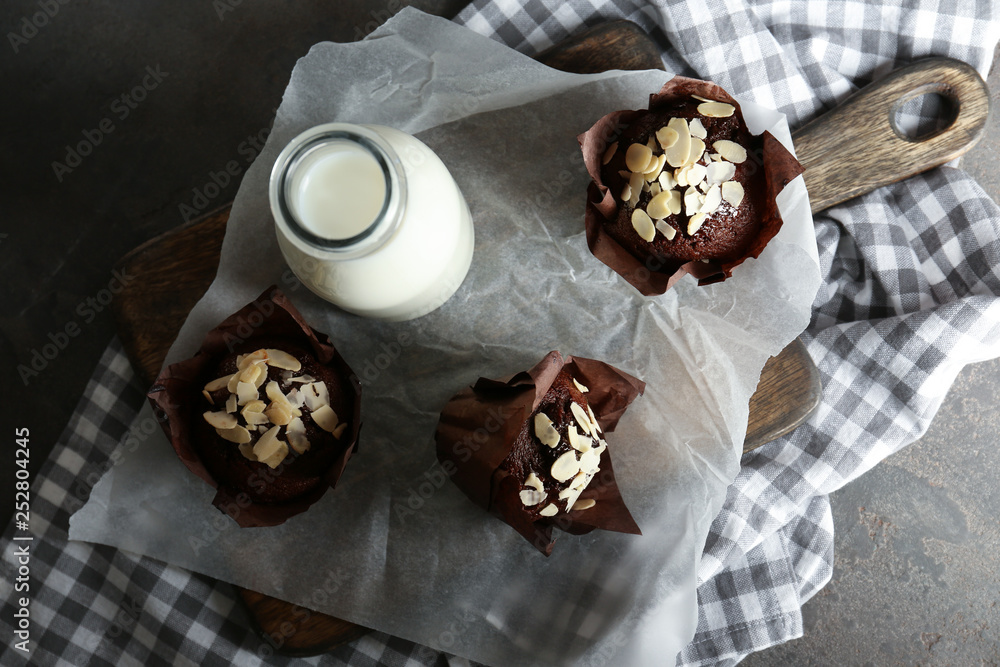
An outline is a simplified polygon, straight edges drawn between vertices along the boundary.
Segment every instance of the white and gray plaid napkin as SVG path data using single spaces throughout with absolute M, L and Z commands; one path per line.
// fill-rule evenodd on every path
M 924 433 L 956 374 L 967 363 L 1000 356 L 1000 210 L 966 174 L 945 166 L 817 215 L 816 230 L 824 279 L 804 340 L 823 377 L 823 404 L 803 427 L 747 456 L 710 533 L 699 571 L 699 623 L 695 639 L 678 657 L 678 664 L 734 664 L 747 654 L 802 635 L 801 605 L 831 579 L 833 528 L 828 495 Z M 109 465 L 112 449 L 127 435 L 144 438 L 143 425 L 130 425 L 144 397 L 117 340 L 108 349 L 62 437 L 32 486 L 31 657 L 14 648 L 16 548 L 14 523 L 3 533 L 0 590 L 1 664 L 73 665 L 286 664 L 296 660 L 275 655 L 283 639 L 257 637 L 229 585 L 108 547 L 67 541 L 68 520 Z M 985 76 L 1000 33 L 1000 7 L 996 3 L 920 0 L 890 5 L 831 0 L 782 0 L 648 3 L 619 0 L 479 0 L 456 17 L 458 22 L 523 52 L 534 53 L 590 25 L 622 16 L 636 22 L 660 42 L 667 70 L 715 81 L 730 91 L 786 113 L 793 129 L 828 109 L 857 88 L 902 65 L 925 56 L 946 55 L 969 62 Z M 459 665 L 467 662 L 377 632 L 307 663 L 321 665 Z M 916 105 L 909 121 L 918 126 L 935 125 L 934 105 Z

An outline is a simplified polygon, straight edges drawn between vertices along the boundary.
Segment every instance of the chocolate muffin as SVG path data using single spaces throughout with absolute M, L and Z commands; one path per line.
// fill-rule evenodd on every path
M 644 391 L 645 383 L 603 362 L 579 357 L 564 357 L 554 350 L 532 368 L 501 380 L 483 378 L 453 397 L 442 411 L 436 434 L 437 456 L 444 470 L 468 498 L 508 524 L 546 556 L 552 554 L 554 528 L 573 534 L 584 534 L 596 529 L 635 534 L 641 533 L 620 493 L 604 433 L 612 431 L 630 403 Z
M 293 342 L 278 339 L 253 341 L 240 346 L 216 366 L 213 379 L 202 390 L 201 419 L 196 421 L 196 448 L 207 469 L 219 483 L 237 492 L 244 492 L 256 502 L 280 503 L 307 493 L 323 482 L 323 475 L 349 444 L 345 435 L 350 429 L 350 400 L 354 393 L 346 378 L 338 376 L 331 368 L 320 365 L 308 351 Z
M 709 82 L 676 76 L 650 97 L 648 110 L 617 110 L 605 115 L 578 138 L 591 182 L 588 186 L 585 219 L 588 247 L 594 255 L 647 297 L 662 294 L 689 273 L 703 286 L 730 278 L 735 267 L 759 255 L 780 230 L 783 222 L 776 200 L 783 188 L 804 170 L 794 157 L 769 131 L 753 136 L 744 121 L 739 103 L 721 88 Z
M 652 257 L 662 262 L 735 259 L 743 255 L 759 231 L 763 212 L 761 200 L 766 190 L 763 172 L 749 156 L 761 153 L 761 139 L 750 134 L 734 105 L 694 97 L 671 102 L 637 119 L 606 152 L 601 179 L 620 200 L 618 215 L 608 226 L 608 233 L 637 257 Z
M 578 500 L 600 469 L 600 462 L 607 449 L 600 426 L 586 399 L 589 388 L 579 383 L 564 368 L 557 376 L 546 392 L 539 406 L 524 424 L 508 456 L 500 465 L 519 485 L 519 497 L 523 512 L 533 521 L 547 521 L 552 517 L 572 511 L 582 512 L 595 507 L 596 501 L 590 498 Z
M 360 423 L 361 383 L 326 335 L 310 327 L 281 291 L 273 286 L 207 333 L 196 355 L 164 368 L 147 395 L 177 456 L 189 470 L 217 490 L 212 503 L 243 527 L 274 526 L 307 509 L 337 483 L 357 446 Z

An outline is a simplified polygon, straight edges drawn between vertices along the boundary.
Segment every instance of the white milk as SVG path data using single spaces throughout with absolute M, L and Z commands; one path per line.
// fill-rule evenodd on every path
M 445 165 L 426 145 L 409 135 L 391 128 L 337 123 L 318 126 L 298 136 L 281 153 L 272 172 L 270 194 L 279 245 L 288 264 L 299 279 L 316 294 L 350 312 L 365 316 L 391 320 L 406 320 L 425 315 L 443 304 L 459 288 L 471 264 L 474 241 L 473 225 L 467 205 Z
M 356 236 L 372 224 L 381 211 L 386 192 L 386 182 L 379 163 L 368 150 L 350 141 L 334 141 L 319 146 L 304 157 L 291 183 L 290 190 L 293 194 L 290 208 L 301 224 L 312 233 L 327 239 L 346 239 Z

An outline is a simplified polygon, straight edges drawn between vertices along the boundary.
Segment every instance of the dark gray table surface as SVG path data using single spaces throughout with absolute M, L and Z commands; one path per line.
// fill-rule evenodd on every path
M 2 9 L 7 44 L 0 46 L 0 77 L 7 100 L 0 108 L 0 194 L 0 286 L 3 308 L 0 318 L 0 371 L 4 380 L 0 414 L 10 435 L 0 442 L 0 470 L 12 470 L 15 427 L 31 430 L 31 470 L 36 473 L 68 419 L 115 327 L 106 302 L 124 278 L 111 272 L 116 260 L 139 244 L 233 198 L 239 179 L 220 176 L 232 160 L 244 173 L 266 133 L 294 63 L 318 40 L 358 40 L 406 4 L 449 17 L 463 7 L 463 0 L 309 2 L 275 3 L 258 0 L 221 0 L 181 3 L 150 0 L 139 5 L 98 0 L 13 0 Z M 999 470 L 1000 362 L 991 360 L 963 371 L 927 436 L 833 496 L 837 557 L 834 581 L 806 606 L 806 637 L 747 659 L 746 665 L 1000 664 L 1000 569 L 995 547 L 1000 543 L 1000 486 L 993 471 Z M 1000 200 L 1000 113 L 994 114 L 988 137 L 962 162 L 996 200 Z M 6 524 L 13 512 L 13 474 L 0 475 L 0 518 Z M 37 29 L 27 24 L 44 4 L 51 15 Z M 995 68 L 989 82 L 999 107 L 1000 72 Z M 33 360 L 38 373 L 23 378 L 18 366 L 31 368 Z

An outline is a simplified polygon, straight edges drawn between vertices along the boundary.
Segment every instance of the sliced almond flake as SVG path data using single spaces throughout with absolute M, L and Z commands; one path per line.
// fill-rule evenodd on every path
M 575 476 L 581 469 L 575 449 L 566 452 L 556 459 L 551 468 L 550 472 L 553 478 L 560 482 L 564 482 Z
M 721 161 L 719 162 L 714 162 L 708 166 L 707 175 L 708 181 L 713 184 L 717 183 L 721 183 L 732 179 L 735 174 L 736 168 L 734 164 L 727 162 Z
M 582 393 L 589 393 L 589 388 L 579 382 L 577 379 L 573 378 L 574 384 L 578 390 Z
M 664 168 L 666 156 L 661 154 L 655 158 L 655 162 L 643 175 L 645 181 L 650 182 L 655 181 Z
M 558 446 L 560 440 L 560 436 L 551 419 L 543 412 L 538 412 L 533 419 L 534 433 L 541 443 L 551 448 Z
M 259 395 L 257 388 L 254 384 L 240 381 L 237 385 L 237 389 L 236 393 L 238 405 L 244 405 L 250 401 L 258 399 Z
M 546 500 L 547 494 L 531 489 L 526 489 L 519 492 L 519 496 L 521 501 L 524 506 L 529 507 L 534 506 Z
M 276 381 L 269 381 L 265 387 L 265 392 L 267 396 L 271 401 L 287 408 L 295 416 L 301 416 L 296 412 L 300 412 L 290 404 L 287 398 L 281 390 Z
M 284 406 L 273 402 L 264 413 L 273 424 L 285 426 L 291 421 L 292 417 L 291 411 Z
M 250 461 L 257 462 L 257 458 L 253 452 L 253 446 L 248 443 L 241 443 L 238 447 L 241 454 Z
M 570 497 L 581 493 L 569 487 L 566 488 L 561 490 L 558 495 L 558 500 L 565 500 Z
M 543 484 L 541 480 L 534 472 L 530 472 L 523 485 L 533 488 L 539 492 L 543 492 L 544 490 Z
M 600 456 L 607 448 L 607 443 L 602 439 L 600 439 L 599 444 L 595 449 L 596 453 Z
M 691 146 L 688 158 L 686 164 L 693 164 L 697 162 L 702 158 L 705 149 L 705 145 L 701 138 L 691 136 Z
M 339 440 L 342 436 L 345 431 L 347 426 L 347 422 L 342 422 L 332 431 L 332 435 Z
M 656 131 L 655 136 L 661 148 L 665 150 L 673 146 L 679 140 L 679 134 L 675 129 L 665 126 Z
M 252 364 L 259 362 L 266 362 L 268 357 L 267 349 L 259 349 L 238 359 L 237 366 L 240 371 L 244 370 Z
M 240 376 L 241 372 L 237 372 L 232 375 L 229 380 L 227 384 L 227 388 L 229 392 L 235 394 L 237 390 L 237 386 L 240 381 Z
M 645 182 L 642 187 L 642 192 L 646 193 L 650 192 L 650 186 L 648 182 Z
M 618 142 L 615 142 L 609 145 L 604 154 L 602 160 L 602 165 L 607 165 L 613 158 L 617 150 Z
M 290 383 L 311 383 L 317 381 L 312 376 L 307 374 L 302 374 L 304 375 L 290 377 L 289 380 Z
M 280 426 L 274 426 L 264 433 L 254 445 L 253 452 L 259 461 L 268 465 L 273 468 L 277 466 L 287 453 L 287 445 L 277 437 L 280 430 Z M 281 450 L 284 446 L 284 453 L 279 460 L 272 465 L 269 461 L 278 454 Z
M 657 179 L 663 191 L 669 191 L 677 185 L 676 181 L 670 171 L 664 170 Z
M 297 417 L 292 419 L 286 427 L 285 434 L 288 442 L 292 449 L 298 454 L 302 454 L 310 449 L 310 443 L 306 435 L 304 422 Z
M 257 399 L 258 400 L 253 400 L 245 404 L 243 407 L 242 413 L 252 412 L 263 413 L 267 406 L 265 402 L 261 400 Z
M 594 448 L 581 454 L 578 464 L 578 470 L 588 474 L 594 474 L 599 471 L 600 456 Z
M 707 193 L 712 186 L 707 180 L 705 180 L 698 184 L 698 189 L 703 193 Z
M 245 412 L 240 414 L 242 414 L 247 425 L 250 426 L 257 426 L 270 424 L 272 421 L 267 414 L 259 412 Z
M 735 111 L 735 107 L 729 104 L 720 102 L 710 102 L 701 103 L 698 107 L 698 112 L 705 116 L 719 118 L 729 117 L 733 115 Z
M 332 433 L 338 425 L 338 417 L 334 410 L 328 405 L 323 405 L 312 412 L 312 419 L 319 427 L 328 432 Z
M 641 173 L 634 173 L 630 175 L 630 180 L 629 184 L 631 189 L 631 196 L 629 199 L 629 205 L 633 207 L 637 204 L 642 192 L 642 188 L 645 182 Z
M 540 516 L 547 517 L 555 516 L 558 512 L 558 507 L 554 504 L 550 503 L 538 513 Z
M 237 355 L 236 360 L 237 368 L 240 368 L 240 363 L 241 365 L 242 361 L 246 355 L 242 354 L 238 354 L 240 355 Z
M 568 427 L 568 439 L 571 446 L 578 451 L 585 451 L 591 449 L 593 444 L 592 438 L 588 435 L 582 435 L 573 424 Z
M 277 468 L 287 456 L 289 451 L 288 445 L 283 441 L 279 441 L 279 446 L 270 457 L 262 457 L 258 456 L 258 462 L 268 465 L 272 469 Z
M 259 390 L 263 384 L 268 378 L 268 374 L 265 365 L 260 365 L 259 367 L 261 371 L 256 377 L 253 383 L 255 387 Z
M 289 403 L 291 405 L 295 408 L 302 408 L 305 402 L 305 394 L 294 387 L 286 396 Z
M 225 412 L 211 411 L 207 411 L 203 413 L 204 419 L 212 426 L 216 428 L 225 430 L 233 428 L 238 424 L 237 418 L 233 415 Z
M 242 426 L 236 425 L 235 427 L 228 429 L 222 429 L 216 428 L 216 431 L 219 436 L 226 440 L 238 444 L 249 443 L 251 438 L 249 431 Z
M 602 429 L 591 407 L 588 403 L 587 409 L 587 413 L 591 423 L 592 427 L 592 432 L 596 438 L 602 431 Z
M 735 142 L 727 140 L 720 140 L 713 143 L 713 148 L 724 158 L 730 162 L 738 164 L 744 162 L 747 157 L 747 152 L 743 146 Z
M 707 216 L 703 213 L 697 213 L 689 218 L 687 234 L 693 236 L 701 227 Z
M 266 361 L 267 365 L 282 369 L 290 370 L 294 372 L 301 370 L 301 362 L 294 356 L 283 350 L 270 348 L 265 350 L 267 356 Z
M 646 168 L 652 157 L 652 151 L 648 146 L 638 143 L 634 143 L 629 146 L 627 150 L 625 159 L 627 168 L 632 172 L 642 173 Z
M 665 150 L 666 162 L 672 167 L 676 168 L 684 165 L 688 158 L 690 151 L 691 145 L 689 128 L 686 120 L 682 118 L 671 118 L 668 122 L 668 128 L 675 130 L 678 134 L 678 139 L 670 148 Z
M 632 226 L 641 238 L 650 243 L 655 237 L 655 229 L 649 215 L 641 209 L 636 208 L 633 212 L 631 218 Z
M 227 387 L 230 381 L 234 376 L 235 374 L 218 378 L 206 384 L 204 388 L 208 391 L 214 391 Z
M 744 188 L 739 182 L 733 181 L 728 181 L 721 184 L 721 192 L 722 198 L 734 207 L 739 207 L 744 197 Z
M 584 490 L 591 480 L 593 476 L 580 471 L 569 483 L 569 488 L 578 491 Z
M 567 510 L 573 507 L 574 504 L 578 499 L 583 490 L 566 489 L 566 497 L 564 498 L 560 497 L 560 500 L 565 500 Z
M 720 186 L 717 184 L 713 184 L 705 196 L 705 200 L 701 207 L 699 212 L 710 215 L 716 211 L 721 203 L 722 199 Z
M 669 209 L 672 215 L 676 215 L 680 213 L 682 209 L 682 197 L 680 191 L 676 190 L 671 190 L 671 198 L 669 202 Z
M 691 95 L 691 97 L 699 101 L 704 102 L 714 102 L 714 100 L 710 100 L 710 99 L 697 95 Z
M 623 201 L 628 201 L 631 197 L 632 191 L 630 185 L 626 183 L 621 193 L 620 198 Z
M 694 118 L 689 121 L 689 130 L 692 136 L 704 140 L 707 136 L 707 131 L 700 119 Z
M 314 411 L 320 407 L 329 404 L 329 394 L 325 382 L 315 382 L 302 386 L 300 390 L 303 394 L 305 402 L 307 408 Z
M 707 173 L 707 168 L 701 164 L 693 164 L 688 167 L 687 178 L 689 185 L 699 185 L 704 180 Z
M 655 225 L 656 229 L 662 233 L 666 238 L 668 240 L 673 240 L 676 235 L 676 230 L 664 220 L 656 220 Z
M 662 189 L 658 181 L 652 183 L 648 185 L 649 192 L 654 197 L 662 192 Z
M 251 364 L 244 369 L 240 374 L 240 382 L 252 384 L 256 387 L 257 385 L 257 379 L 262 375 L 266 375 L 266 372 L 263 371 L 259 365 Z
M 202 393 L 203 395 L 210 405 L 214 405 L 214 401 L 211 395 L 208 390 L 204 389 L 203 388 Z
M 668 217 L 670 214 L 669 204 L 673 191 L 662 192 L 652 198 L 646 206 L 646 212 L 650 218 L 660 219 Z
M 723 158 L 720 154 L 716 153 L 711 153 L 710 152 L 709 157 L 711 161 L 719 161 L 723 159 Z
M 570 406 L 571 412 L 580 427 L 586 435 L 591 435 L 591 430 L 589 422 L 589 418 L 587 414 L 581 406 L 575 402 L 571 401 Z
M 685 167 L 676 169 L 673 173 L 674 179 L 678 187 L 684 188 L 689 185 L 687 179 L 688 169 Z
M 658 146 L 654 136 L 650 135 L 647 140 L 646 146 L 655 154 L 659 147 Z
M 585 499 L 579 500 L 572 505 L 572 511 L 581 511 L 589 509 L 596 505 L 596 500 L 587 498 L 589 499 Z
M 700 209 L 701 203 L 700 195 L 697 189 L 693 187 L 689 187 L 685 192 L 684 197 L 684 207 L 687 215 L 690 216 L 695 214 Z
M 238 405 L 237 397 L 235 395 L 231 394 L 227 399 L 225 406 L 227 413 L 234 413 L 237 411 Z

